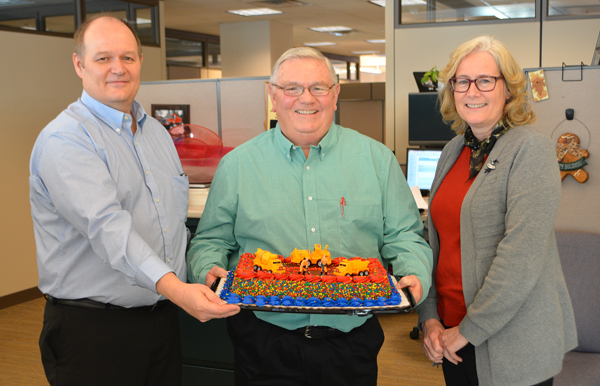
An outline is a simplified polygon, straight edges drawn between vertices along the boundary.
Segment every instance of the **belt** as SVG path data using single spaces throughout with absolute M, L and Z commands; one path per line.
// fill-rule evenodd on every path
M 343 331 L 336 329 L 324 326 L 307 326 L 294 330 L 294 331 L 301 334 L 305 337 L 311 339 L 322 339 L 329 338 L 345 334 Z
M 54 297 L 50 295 L 45 295 L 45 297 L 50 303 L 55 304 L 59 304 L 84 308 L 95 309 L 128 310 L 148 311 L 152 311 L 157 309 L 169 303 L 169 300 L 163 300 L 156 303 L 152 305 L 128 308 L 108 303 L 103 303 L 99 302 L 89 299 L 85 298 L 81 299 L 59 299 Z

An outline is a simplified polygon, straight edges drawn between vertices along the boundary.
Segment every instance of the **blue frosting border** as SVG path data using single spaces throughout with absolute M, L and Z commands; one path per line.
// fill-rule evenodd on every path
M 322 300 L 312 297 L 307 299 L 300 297 L 295 298 L 291 296 L 286 296 L 282 297 L 274 296 L 268 297 L 260 295 L 255 297 L 249 295 L 242 297 L 230 291 L 233 282 L 235 267 L 230 270 L 223 286 L 223 289 L 219 295 L 220 298 L 231 304 L 236 304 L 251 305 L 260 307 L 269 306 L 302 307 L 344 308 L 348 308 L 397 306 L 401 304 L 402 297 L 393 283 L 391 275 L 388 274 L 388 278 L 392 292 L 389 298 L 381 297 L 375 300 L 354 298 L 350 300 L 343 298 L 336 299 L 326 298 Z

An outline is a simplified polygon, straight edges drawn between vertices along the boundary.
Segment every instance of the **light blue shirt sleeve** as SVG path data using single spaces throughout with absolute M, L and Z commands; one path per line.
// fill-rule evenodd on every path
M 160 298 L 155 289 L 156 282 L 168 272 L 174 272 L 185 281 L 186 220 L 188 201 L 188 184 L 170 136 L 160 124 L 146 115 L 141 106 L 135 102 L 132 115 L 119 112 L 94 100 L 84 92 L 81 99 L 73 104 L 43 130 L 36 142 L 31 158 L 30 197 L 36 240 L 41 290 L 56 297 L 69 299 L 86 298 L 128 307 L 153 304 Z M 137 131 L 133 136 L 131 119 L 137 120 Z

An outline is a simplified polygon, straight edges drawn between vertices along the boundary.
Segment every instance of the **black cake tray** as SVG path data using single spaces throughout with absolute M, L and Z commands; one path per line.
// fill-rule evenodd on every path
M 237 305 L 241 308 L 256 311 L 295 313 L 322 314 L 342 314 L 358 316 L 366 316 L 372 314 L 399 313 L 409 313 L 416 307 L 416 303 L 412 294 L 408 288 L 400 289 L 401 301 L 399 305 L 349 307 L 321 307 L 269 305 L 259 306 L 254 304 L 232 303 Z M 210 287 L 219 297 L 223 289 L 226 279 L 218 278 Z M 395 286 L 399 277 L 392 276 L 392 280 Z

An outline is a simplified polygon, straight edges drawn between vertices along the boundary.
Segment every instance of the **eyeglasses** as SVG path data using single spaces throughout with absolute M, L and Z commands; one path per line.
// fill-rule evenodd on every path
M 294 97 L 298 97 L 302 95 L 305 89 L 304 87 L 299 85 L 281 86 L 274 84 L 270 84 L 277 88 L 283 90 L 284 94 L 288 96 Z M 335 84 L 331 86 L 319 85 L 315 85 L 308 88 L 311 95 L 316 96 L 323 96 L 328 94 L 330 89 L 335 86 Z
M 504 78 L 501 76 L 485 76 L 473 80 L 466 78 L 453 78 L 449 79 L 452 88 L 455 92 L 464 93 L 468 91 L 471 85 L 471 83 L 475 83 L 477 89 L 482 92 L 487 92 L 492 91 L 495 89 L 497 81 Z

